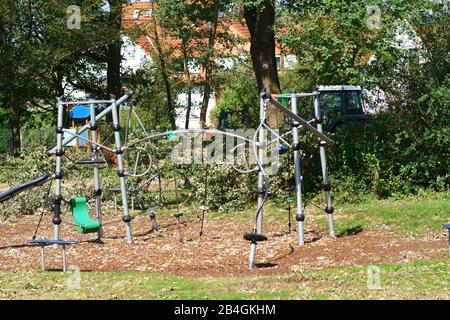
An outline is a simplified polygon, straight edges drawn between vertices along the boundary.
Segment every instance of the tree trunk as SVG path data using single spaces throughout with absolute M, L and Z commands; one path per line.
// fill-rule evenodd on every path
M 218 21 L 218 17 L 219 11 L 218 1 L 215 1 L 214 12 L 214 19 L 211 26 L 210 31 L 208 42 L 208 50 L 207 57 L 205 65 L 205 79 L 203 100 L 202 103 L 200 117 L 201 128 L 206 128 L 206 119 L 210 97 L 211 91 L 211 87 L 213 68 L 214 61 L 212 60 L 214 49 L 215 44 Z
M 122 58 L 121 51 L 122 44 L 120 31 L 121 33 L 122 11 L 122 0 L 115 0 L 113 1 L 109 0 L 110 8 L 109 25 L 112 31 L 112 42 L 108 46 L 107 51 L 107 91 L 108 95 L 113 94 L 118 99 L 122 95 L 121 74 L 121 62 Z
M 189 129 L 189 125 L 190 115 L 192 107 L 192 83 L 191 74 L 189 68 L 189 60 L 187 50 L 187 43 L 183 39 L 182 46 L 184 64 L 185 76 L 188 83 L 188 97 L 185 122 L 185 129 Z
M 117 99 L 121 97 L 122 93 L 121 77 L 120 68 L 122 56 L 121 55 L 121 44 L 116 43 L 108 45 L 108 52 L 107 75 L 107 91 L 108 95 L 113 94 Z
M 162 76 L 166 93 L 166 99 L 168 111 L 169 116 L 171 124 L 171 129 L 176 131 L 176 114 L 172 96 L 172 88 L 170 82 L 169 75 L 167 70 L 167 66 L 162 48 L 160 41 L 158 30 L 158 24 L 155 15 L 156 14 L 152 14 L 153 25 L 154 29 L 153 32 L 154 38 L 154 42 L 147 36 L 147 40 L 152 44 L 154 43 L 154 47 L 156 50 L 160 66 Z M 155 11 L 154 1 L 152 3 L 152 10 Z
M 13 91 L 9 91 L 8 95 L 10 106 L 10 115 L 11 133 L 12 139 L 11 144 L 12 152 L 14 156 L 18 156 L 20 154 L 21 146 L 21 139 L 20 135 L 21 123 L 21 116 L 20 107 Z
M 271 0 L 264 0 L 262 10 L 253 6 L 248 6 L 244 7 L 244 15 L 251 37 L 251 46 L 250 51 L 254 70 L 257 81 L 259 93 L 264 89 L 270 93 L 276 94 L 281 92 L 281 89 L 278 74 L 275 52 L 275 34 L 274 30 L 275 16 L 275 1 Z M 268 110 L 269 125 L 276 126 L 282 123 L 284 116 L 273 107 Z

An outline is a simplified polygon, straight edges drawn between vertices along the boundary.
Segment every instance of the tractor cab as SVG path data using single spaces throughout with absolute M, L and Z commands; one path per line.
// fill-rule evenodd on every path
M 329 132 L 335 131 L 338 125 L 348 122 L 364 122 L 368 118 L 363 107 L 362 94 L 362 90 L 360 86 L 355 86 L 342 85 L 338 86 L 319 86 L 318 91 L 320 94 L 319 98 L 321 111 L 321 115 L 323 119 L 324 129 Z

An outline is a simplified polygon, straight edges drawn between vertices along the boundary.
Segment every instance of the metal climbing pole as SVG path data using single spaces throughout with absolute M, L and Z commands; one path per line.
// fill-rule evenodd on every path
M 265 138 L 266 131 L 262 125 L 259 132 L 258 145 L 258 161 L 261 167 L 263 165 L 264 161 Z M 262 168 L 259 168 L 258 175 L 258 199 L 257 203 L 259 208 L 263 206 L 264 196 L 264 181 L 265 177 Z M 257 221 L 256 228 L 257 234 L 262 234 L 263 222 L 263 209 L 261 209 Z M 262 98 L 260 109 L 260 122 L 265 124 L 266 112 L 266 103 Z
M 91 142 L 92 159 L 94 162 L 94 191 L 95 207 L 96 217 L 98 221 L 102 222 L 101 204 L 101 196 L 102 192 L 100 184 L 101 184 L 100 175 L 99 162 L 98 164 L 99 159 L 98 155 L 99 147 L 95 144 L 97 144 L 97 134 L 98 124 L 96 121 L 95 106 L 92 102 L 90 105 L 90 122 L 91 138 L 92 144 Z M 103 234 L 103 230 L 101 226 L 97 232 L 97 238 L 100 240 Z
M 113 98 L 112 107 L 112 113 L 113 127 L 115 142 L 115 152 L 117 156 L 118 174 L 120 182 L 120 186 L 122 198 L 122 204 L 124 213 L 123 220 L 125 224 L 126 238 L 128 243 L 132 242 L 131 222 L 131 218 L 129 214 L 128 204 L 127 197 L 127 191 L 125 179 L 125 173 L 124 166 L 123 153 L 120 134 L 120 128 L 118 110 L 118 106 L 116 103 L 115 98 Z
M 299 130 L 298 128 L 300 124 L 294 120 L 292 120 L 293 149 L 294 149 L 294 168 L 295 180 L 296 202 L 296 220 L 298 224 L 298 237 L 299 243 L 302 247 L 305 243 L 304 236 L 304 221 L 305 219 L 303 211 L 301 180 L 302 180 L 301 171 L 300 157 L 299 134 Z M 291 95 L 291 109 L 293 113 L 297 114 L 297 95 L 295 91 Z
M 258 161 L 260 167 L 258 173 L 258 184 L 257 191 L 258 195 L 257 206 L 257 218 L 255 222 L 254 231 L 254 239 L 251 240 L 250 245 L 250 250 L 248 268 L 251 269 L 254 267 L 255 261 L 256 247 L 257 243 L 256 240 L 256 236 L 262 234 L 263 220 L 263 210 L 265 190 L 264 189 L 264 179 L 265 179 L 263 170 L 261 167 L 264 161 L 265 136 L 265 132 L 263 124 L 265 123 L 266 115 L 266 108 L 268 103 L 264 99 L 261 95 L 260 106 L 260 124 L 258 142 L 257 149 L 258 147 Z
M 61 207 L 62 197 L 61 193 L 62 171 L 62 157 L 64 152 L 63 149 L 63 134 L 64 130 L 63 126 L 64 110 L 64 106 L 62 96 L 58 101 L 58 109 L 57 126 L 56 130 L 57 134 L 57 143 L 55 152 L 56 156 L 55 173 L 55 188 L 54 211 L 54 216 L 53 220 L 54 228 L 54 240 L 59 240 L 59 226 L 61 223 L 61 217 L 60 219 L 61 211 Z
M 327 214 L 328 218 L 329 232 L 331 237 L 335 237 L 334 224 L 334 220 L 333 216 L 334 208 L 332 207 L 331 194 L 331 187 L 329 183 L 328 176 L 326 153 L 324 144 L 321 141 L 319 146 L 320 150 L 320 156 L 322 172 L 323 180 L 323 189 L 325 194 L 326 206 L 325 211 Z M 321 133 L 323 133 L 322 120 L 320 109 L 320 102 L 318 94 L 314 99 L 314 107 L 316 120 L 317 130 Z

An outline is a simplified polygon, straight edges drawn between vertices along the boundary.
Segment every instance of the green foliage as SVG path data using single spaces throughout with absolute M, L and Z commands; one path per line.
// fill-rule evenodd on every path
M 108 57 L 108 46 L 116 40 L 117 30 L 113 28 L 100 8 L 101 0 L 72 1 L 38 0 L 34 1 L 2 1 L 0 5 L 0 58 L 2 65 L 0 72 L 0 127 L 6 126 L 12 129 L 14 152 L 18 153 L 20 146 L 20 128 L 22 124 L 32 125 L 36 114 L 41 113 L 47 116 L 55 114 L 56 98 L 68 93 L 71 95 L 74 90 L 82 90 L 91 94 L 95 97 L 104 97 L 106 91 L 103 85 L 103 75 Z M 68 28 L 68 19 L 67 8 L 72 5 L 79 5 L 81 12 L 81 29 Z M 122 1 L 114 1 L 120 7 Z
M 54 173 L 54 156 L 48 157 L 47 153 L 48 149 L 43 146 L 37 146 L 32 150 L 28 149 L 16 157 L 6 155 L 0 159 L 0 163 L 3 169 L 0 175 L 0 181 L 3 190 L 14 186 L 36 178 L 46 173 Z M 63 157 L 63 171 L 64 177 L 62 191 L 63 198 L 67 200 L 73 197 L 91 197 L 93 188 L 93 180 L 92 167 L 86 166 L 74 165 L 70 159 L 79 159 L 87 156 L 86 151 L 82 149 L 79 150 L 71 149 L 66 152 L 67 157 Z M 50 181 L 43 185 L 33 188 L 18 195 L 0 204 L 0 215 L 29 214 L 35 213 L 38 208 L 53 209 L 53 202 L 54 184 Z M 117 175 L 114 171 L 103 168 L 102 170 L 103 188 L 117 188 L 118 182 Z M 114 176 L 114 180 L 109 178 L 109 176 Z
M 254 199 L 254 195 L 251 190 L 253 189 L 256 181 L 254 175 L 244 175 L 237 172 L 229 165 L 199 165 L 192 169 L 196 179 L 192 179 L 192 186 L 195 191 L 195 196 L 201 204 L 204 200 L 205 192 L 205 186 L 207 186 L 207 202 L 208 207 L 215 211 L 224 212 L 241 210 L 247 206 L 252 199 Z
M 417 193 L 426 188 L 442 192 L 450 187 L 450 113 L 449 40 L 448 36 L 449 14 L 436 4 L 423 0 L 406 1 L 398 0 L 380 3 L 373 1 L 284 1 L 277 2 L 277 37 L 285 51 L 297 55 L 299 63 L 296 69 L 283 73 L 281 81 L 285 89 L 310 90 L 315 84 L 335 84 L 344 81 L 349 84 L 363 84 L 369 92 L 382 91 L 386 97 L 384 104 L 377 101 L 367 101 L 370 108 L 375 112 L 365 126 L 343 126 L 330 136 L 338 143 L 327 151 L 334 199 L 340 202 L 362 202 L 372 195 L 384 198 Z M 0 180 L 11 185 L 33 178 L 45 171 L 54 171 L 40 145 L 51 146 L 54 141 L 55 97 L 64 93 L 63 82 L 70 87 L 87 90 L 99 96 L 105 92 L 99 77 L 103 69 L 111 33 L 98 7 L 99 1 L 75 1 L 81 6 L 84 16 L 81 30 L 67 30 L 65 9 L 69 1 L 34 1 L 31 7 L 19 0 L 12 10 L 4 0 L 0 5 L 0 58 L 4 67 L 0 73 L 0 128 L 10 130 L 10 108 L 19 106 L 24 147 L 22 155 L 15 159 L 3 156 L 1 160 L 7 170 L 1 174 Z M 201 203 L 203 199 L 205 173 L 209 181 L 208 203 L 213 210 L 229 211 L 254 202 L 249 190 L 253 188 L 255 175 L 239 175 L 228 166 L 201 166 L 179 167 L 167 164 L 170 153 L 170 142 L 155 149 L 159 159 L 166 162 L 162 175 L 169 178 L 188 176 L 192 185 L 189 190 L 193 195 L 192 201 Z M 222 83 L 221 102 L 211 114 L 216 123 L 222 110 L 228 112 L 229 128 L 255 128 L 258 123 L 259 104 L 254 73 L 247 63 L 236 63 L 232 71 L 215 70 L 211 88 Z M 147 129 L 154 131 L 164 131 L 172 126 L 174 111 L 181 111 L 184 106 L 173 104 L 174 110 L 167 108 L 167 95 L 159 59 L 155 59 L 127 79 L 127 84 L 135 93 L 133 102 Z M 218 58 L 204 44 L 196 46 L 197 52 L 192 51 L 192 43 L 205 37 L 209 22 L 215 19 L 208 3 L 169 0 L 159 2 L 163 5 L 157 13 L 161 24 L 185 42 L 189 57 L 205 64 Z M 309 198 L 320 189 L 321 178 L 317 143 L 302 135 L 302 157 L 303 183 Z M 270 180 L 272 193 L 280 196 L 276 201 L 281 203 L 292 185 L 292 169 L 287 160 L 288 155 L 281 159 L 281 175 Z M 7 211 L 16 212 L 23 206 L 23 212 L 30 212 L 42 202 L 44 187 L 17 198 L 17 208 L 2 207 Z M 174 53 L 164 48 L 172 96 L 177 97 L 187 86 L 173 68 Z M 406 49 L 397 45 L 398 32 L 419 38 L 421 47 Z M 83 194 L 91 176 L 81 170 L 69 173 L 69 179 L 83 177 L 88 180 L 69 189 L 75 195 Z M 368 23 L 373 16 L 369 5 L 378 5 L 381 11 L 379 26 L 371 27 Z M 233 1 L 232 3 L 260 9 L 264 0 Z M 301 109 L 301 116 L 311 118 L 311 104 L 309 100 Z M 27 33 L 29 21 L 35 21 L 42 32 Z M 117 187 L 115 177 L 107 173 L 104 186 Z M 222 33 L 217 40 L 221 46 L 234 42 Z M 371 64 L 366 60 L 375 55 L 376 61 Z M 106 195 L 107 202 L 113 198 Z
M 255 94 L 257 91 L 257 87 L 253 72 L 247 64 L 242 62 L 236 62 L 232 70 L 225 73 L 224 77 L 226 83 L 222 92 L 220 102 L 211 113 L 213 118 L 217 124 L 218 122 L 221 111 L 225 111 L 228 115 L 228 122 L 229 128 L 256 128 L 259 117 L 259 103 L 258 98 Z
M 146 64 L 141 68 L 131 77 L 126 80 L 129 87 L 134 92 L 133 103 L 138 113 L 146 128 L 151 131 L 168 130 L 171 128 L 171 116 L 172 110 L 168 110 L 167 105 L 167 94 L 164 87 L 161 85 L 163 82 L 162 76 L 157 62 L 150 64 Z M 183 84 L 176 78 L 172 78 L 170 81 L 173 97 L 177 97 L 183 90 Z M 175 104 L 175 109 L 179 110 L 181 106 Z
M 383 92 L 385 96 L 384 104 L 377 99 L 366 99 L 369 108 L 375 112 L 365 126 L 343 126 L 331 137 L 337 142 L 336 146 L 328 150 L 328 161 L 335 194 L 338 201 L 363 201 L 369 193 L 380 197 L 416 193 L 425 188 L 439 191 L 448 189 L 450 185 L 449 158 L 450 151 L 449 128 L 450 119 L 449 92 L 449 63 L 448 54 L 450 47 L 448 35 L 449 14 L 441 5 L 427 1 L 391 1 L 387 3 L 368 3 L 364 1 L 343 2 L 328 0 L 322 2 L 297 1 L 279 11 L 278 38 L 299 58 L 297 69 L 283 73 L 282 82 L 284 86 L 300 88 L 296 90 L 310 90 L 315 84 L 361 84 L 372 93 Z M 367 5 L 378 5 L 381 12 L 378 28 L 371 28 L 368 22 L 372 13 L 367 10 Z M 398 34 L 403 34 L 419 43 L 417 47 L 409 48 L 399 45 Z M 318 172 L 310 167 L 311 162 L 303 165 L 304 172 Z M 377 60 L 370 65 L 367 61 L 370 56 L 375 56 Z M 312 151 L 306 147 L 307 153 Z

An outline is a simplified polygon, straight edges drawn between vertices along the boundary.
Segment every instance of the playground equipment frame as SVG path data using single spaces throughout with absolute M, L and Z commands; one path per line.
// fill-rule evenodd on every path
M 249 269 L 254 268 L 257 241 L 264 241 L 268 239 L 262 234 L 263 218 L 263 208 L 268 192 L 268 186 L 264 187 L 267 181 L 267 177 L 262 166 L 264 155 L 263 149 L 266 147 L 265 134 L 266 110 L 270 103 L 281 111 L 288 117 L 292 119 L 292 128 L 294 156 L 294 164 L 296 195 L 297 211 L 296 218 L 298 225 L 298 230 L 299 244 L 303 246 L 305 244 L 304 237 L 304 220 L 303 205 L 301 189 L 301 179 L 302 181 L 300 161 L 299 129 L 304 129 L 308 131 L 318 138 L 319 142 L 320 153 L 323 181 L 326 200 L 326 206 L 325 210 L 328 215 L 329 232 L 331 237 L 335 237 L 333 217 L 333 209 L 331 203 L 331 199 L 326 160 L 325 145 L 333 145 L 334 141 L 325 135 L 323 132 L 321 123 L 319 97 L 320 93 L 316 91 L 312 93 L 300 93 L 292 92 L 291 97 L 291 109 L 289 109 L 276 100 L 280 95 L 272 95 L 263 90 L 260 95 L 260 124 L 257 130 L 259 137 L 257 142 L 253 146 L 258 148 L 258 181 L 257 192 L 258 194 L 256 218 L 253 232 L 244 235 L 245 240 L 250 240 L 250 250 L 248 264 Z M 313 97 L 314 103 L 315 118 L 310 121 L 306 121 L 297 114 L 297 98 Z M 313 127 L 312 123 L 317 125 L 317 127 Z
M 124 152 L 130 150 L 141 150 L 138 144 L 169 135 L 180 135 L 193 133 L 221 134 L 240 139 L 252 147 L 257 164 L 257 168 L 246 172 L 258 171 L 257 200 L 257 210 L 253 232 L 244 235 L 245 240 L 250 240 L 249 270 L 255 265 L 256 243 L 268 239 L 262 235 L 263 223 L 263 209 L 269 192 L 268 177 L 263 167 L 265 153 L 264 151 L 269 145 L 277 140 L 287 143 L 283 136 L 276 134 L 277 138 L 271 141 L 266 141 L 266 131 L 275 132 L 266 124 L 267 108 L 270 103 L 291 119 L 291 131 L 285 134 L 292 134 L 293 140 L 293 145 L 288 147 L 293 149 L 297 210 L 296 218 L 298 225 L 298 240 L 300 245 L 305 245 L 304 228 L 304 217 L 301 185 L 302 181 L 300 161 L 299 129 L 304 129 L 310 132 L 318 139 L 326 204 L 325 210 L 328 215 L 329 235 L 335 238 L 333 216 L 333 212 L 327 168 L 325 146 L 335 144 L 332 140 L 323 133 L 321 121 L 320 104 L 318 97 L 320 93 L 316 91 L 312 93 L 291 93 L 291 109 L 286 107 L 276 100 L 278 96 L 262 91 L 260 95 L 260 123 L 252 139 L 229 132 L 212 129 L 193 129 L 177 130 L 149 135 L 140 122 L 147 136 L 131 143 L 125 140 L 125 145 L 122 144 L 120 133 L 121 129 L 119 122 L 118 107 L 133 95 L 130 91 L 118 100 L 113 97 L 109 100 L 94 100 L 81 102 L 90 105 L 90 122 L 82 127 L 70 136 L 64 139 L 63 134 L 68 131 L 63 127 L 64 105 L 74 104 L 78 102 L 64 102 L 61 97 L 58 101 L 58 114 L 56 134 L 57 145 L 48 152 L 49 156 L 55 154 L 55 173 L 51 176 L 47 174 L 43 177 L 22 185 L 5 194 L 5 199 L 31 186 L 41 184 L 50 178 L 56 180 L 54 191 L 54 241 L 59 241 L 59 228 L 61 223 L 62 187 L 62 159 L 65 146 L 86 130 L 91 130 L 91 138 L 86 139 L 92 146 L 91 154 L 92 158 L 91 163 L 94 167 L 94 192 L 92 197 L 95 201 L 95 211 L 97 219 L 101 223 L 101 198 L 102 194 L 98 153 L 101 148 L 114 152 L 117 158 L 117 172 L 121 188 L 117 190 L 122 196 L 123 215 L 122 220 L 125 225 L 125 236 L 128 243 L 132 242 L 131 218 L 128 206 L 128 192 L 125 181 L 125 176 L 142 176 L 126 173 L 124 163 Z M 112 113 L 112 125 L 115 147 L 111 149 L 97 142 L 96 131 L 98 127 L 98 121 L 107 116 Z M 297 104 L 298 98 L 305 98 L 312 97 L 314 101 L 314 108 L 315 118 L 309 121 L 304 120 L 297 113 Z M 95 113 L 96 105 L 111 104 L 97 115 Z M 101 239 L 103 232 L 101 226 L 97 231 L 97 238 Z M 130 118 L 127 122 L 126 136 L 128 136 Z
M 98 126 L 97 122 L 111 113 L 112 117 L 115 146 L 114 152 L 117 158 L 118 174 L 122 199 L 123 215 L 122 219 L 125 224 L 126 239 L 128 243 L 132 243 L 131 219 L 128 208 L 127 191 L 125 181 L 125 175 L 122 144 L 120 134 L 120 127 L 118 113 L 118 107 L 133 95 L 130 91 L 118 100 L 113 97 L 109 100 L 94 100 L 78 102 L 64 102 L 61 97 L 58 101 L 58 112 L 57 127 L 56 131 L 57 135 L 57 145 L 53 149 L 49 151 L 49 155 L 56 154 L 55 169 L 55 198 L 54 202 L 55 206 L 53 219 L 54 229 L 54 240 L 59 240 L 59 229 L 61 222 L 61 211 L 62 197 L 61 193 L 63 173 L 62 172 L 62 157 L 64 154 L 64 147 L 74 139 L 78 135 L 89 129 L 92 131 L 91 137 L 93 162 L 98 162 L 98 152 L 100 147 L 106 148 L 102 145 L 97 143 L 95 133 Z M 63 122 L 64 106 L 70 104 L 76 104 L 83 103 L 90 105 L 90 122 L 78 130 L 75 134 L 63 139 L 64 132 L 68 132 L 64 129 Z M 95 207 L 97 217 L 101 222 L 101 195 L 99 167 L 98 163 L 94 163 L 94 196 L 96 203 Z M 109 104 L 111 105 L 95 117 L 95 105 Z M 102 237 L 102 229 L 98 229 L 98 238 Z

